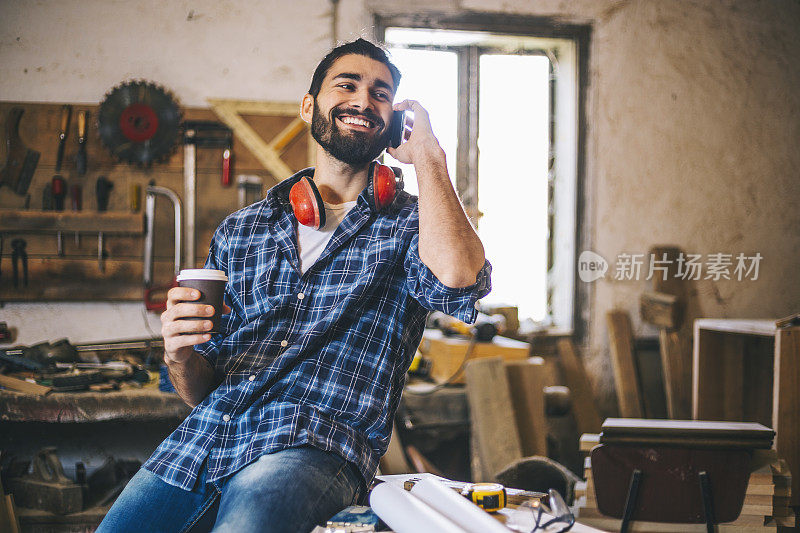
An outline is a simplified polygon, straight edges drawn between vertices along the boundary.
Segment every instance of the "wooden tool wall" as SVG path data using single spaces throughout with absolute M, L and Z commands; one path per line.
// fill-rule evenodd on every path
M 0 223 L 0 230 L 4 243 L 0 265 L 0 301 L 137 300 L 142 299 L 142 278 L 144 239 L 144 190 L 149 182 L 172 189 L 183 199 L 183 150 L 179 139 L 174 151 L 166 161 L 144 169 L 117 162 L 101 143 L 96 127 L 97 105 L 74 104 L 61 172 L 68 185 L 78 184 L 83 188 L 82 213 L 94 213 L 97 218 L 88 216 L 77 242 L 73 232 L 63 233 L 63 256 L 57 255 L 57 234 L 53 231 L 22 232 L 15 222 Z M 197 148 L 196 265 L 201 266 L 205 259 L 213 232 L 224 217 L 237 209 L 236 174 L 252 174 L 264 177 L 264 192 L 286 176 L 272 176 L 241 143 L 234 137 L 232 187 L 223 187 L 221 183 L 221 149 Z M 11 220 L 22 211 L 33 213 L 41 211 L 43 190 L 54 176 L 62 104 L 0 102 L 0 119 L 3 133 L 11 108 L 17 106 L 25 110 L 20 123 L 20 136 L 27 147 L 42 153 L 29 188 L 29 208 L 25 209 L 26 197 L 17 195 L 7 187 L 0 187 L 0 216 Z M 173 222 L 172 207 L 167 200 L 158 197 L 156 207 L 156 227 L 154 285 L 171 281 L 173 266 Z M 104 271 L 99 267 L 97 230 L 106 218 L 131 213 L 131 189 L 137 183 L 142 191 L 138 211 L 132 215 L 142 219 L 142 230 L 129 222 L 137 230 L 126 234 L 104 234 L 106 259 Z M 15 288 L 12 283 L 11 240 L 23 237 L 27 243 L 29 285 Z M 294 119 L 287 116 L 245 116 L 247 123 L 268 142 Z M 294 172 L 308 165 L 308 135 L 301 135 L 282 149 L 281 158 Z M 78 177 L 75 166 L 75 155 L 77 151 L 77 112 L 87 110 L 87 135 L 88 169 L 86 175 Z M 113 182 L 107 215 L 97 212 L 95 185 L 99 176 L 104 176 Z M 210 109 L 183 108 L 183 120 L 219 120 Z M 6 145 L 4 141 L 0 150 L 0 167 L 6 160 Z M 65 200 L 65 213 L 71 213 L 69 194 Z

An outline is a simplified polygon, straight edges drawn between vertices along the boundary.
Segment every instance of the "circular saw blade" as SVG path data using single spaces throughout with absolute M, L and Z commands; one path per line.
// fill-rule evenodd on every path
M 169 92 L 156 84 L 142 80 L 135 80 L 122 83 L 110 91 L 101 104 L 98 116 L 98 130 L 103 144 L 121 161 L 141 166 L 149 166 L 154 162 L 164 160 L 171 154 L 177 143 L 180 131 L 181 113 L 177 103 Z

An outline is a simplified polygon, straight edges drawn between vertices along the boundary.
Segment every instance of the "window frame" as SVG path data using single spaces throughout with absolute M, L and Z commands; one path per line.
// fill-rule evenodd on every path
M 572 24 L 551 18 L 475 12 L 448 13 L 428 12 L 411 14 L 401 13 L 386 14 L 374 13 L 374 37 L 379 42 L 384 43 L 386 29 L 392 27 L 468 31 L 516 36 L 570 40 L 575 48 L 576 62 L 575 111 L 574 228 L 572 256 L 566 263 L 572 270 L 567 279 L 571 282 L 571 306 L 566 315 L 562 312 L 556 324 L 559 330 L 567 330 L 582 341 L 588 332 L 590 284 L 580 283 L 575 266 L 580 250 L 589 249 L 585 191 L 586 157 L 586 103 L 588 84 L 589 48 L 592 30 L 590 25 Z M 442 46 L 410 46 L 409 48 L 455 51 L 459 54 L 459 100 L 458 149 L 456 167 L 456 189 L 473 223 L 477 222 L 478 166 L 477 136 L 478 132 L 478 64 L 481 54 L 501 49 L 480 45 Z M 555 211 L 554 162 L 557 155 L 555 144 L 557 80 L 555 75 L 551 75 L 550 92 L 550 149 L 548 191 L 550 235 L 548 239 L 548 296 L 547 306 L 548 314 L 552 312 L 552 280 L 555 254 L 553 230 L 557 215 Z M 551 56 L 550 66 L 552 74 L 554 62 Z M 525 49 L 526 54 L 536 52 Z

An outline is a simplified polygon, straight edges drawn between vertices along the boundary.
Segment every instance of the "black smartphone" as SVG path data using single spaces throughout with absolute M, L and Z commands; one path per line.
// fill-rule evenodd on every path
M 390 140 L 389 145 L 394 148 L 396 148 L 404 141 L 405 121 L 405 111 L 393 111 L 392 121 L 390 127 Z

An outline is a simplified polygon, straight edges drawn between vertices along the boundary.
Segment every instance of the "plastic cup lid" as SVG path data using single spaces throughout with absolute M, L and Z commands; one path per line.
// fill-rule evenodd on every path
M 182 269 L 177 278 L 177 281 L 182 281 L 191 279 L 198 280 L 215 280 L 228 282 L 228 278 L 224 271 L 209 269 Z

